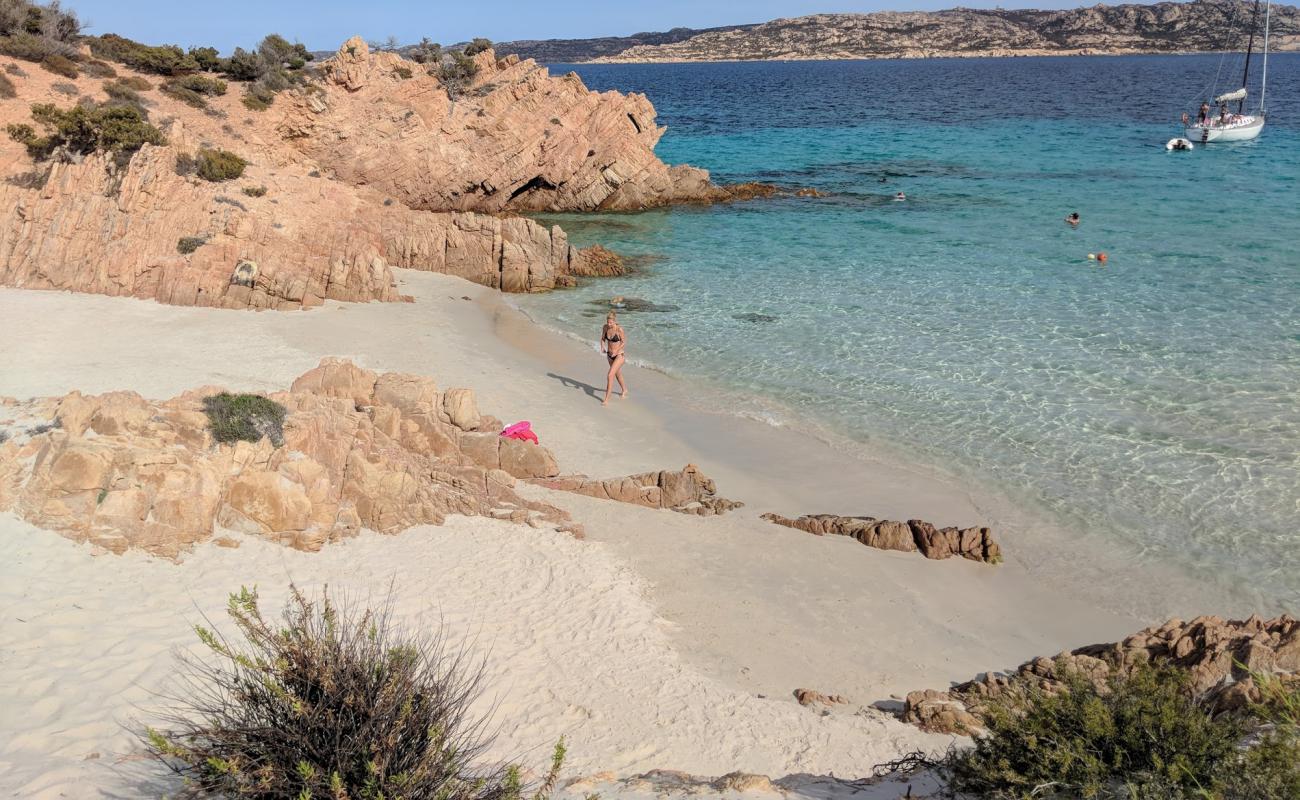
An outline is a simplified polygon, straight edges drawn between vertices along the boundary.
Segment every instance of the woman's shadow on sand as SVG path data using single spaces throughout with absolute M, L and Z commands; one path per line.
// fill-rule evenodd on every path
M 602 399 L 603 390 L 599 389 L 594 386 L 572 378 L 548 372 L 547 377 L 557 380 L 564 386 L 568 388 L 580 389 L 587 395 L 592 398 L 598 400 Z

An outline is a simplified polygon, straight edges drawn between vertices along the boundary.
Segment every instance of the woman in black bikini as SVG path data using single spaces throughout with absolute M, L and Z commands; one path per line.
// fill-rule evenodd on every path
M 629 395 L 622 375 L 621 370 L 625 362 L 626 334 L 622 327 L 618 324 L 615 313 L 611 311 L 607 316 L 607 320 L 602 329 L 600 349 L 607 357 L 609 365 L 605 395 L 601 405 L 608 405 L 613 384 L 616 380 L 621 390 L 620 396 L 624 399 Z

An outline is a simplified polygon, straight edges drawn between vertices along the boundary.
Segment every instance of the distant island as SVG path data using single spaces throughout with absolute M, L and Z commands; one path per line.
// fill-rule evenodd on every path
M 667 32 L 587 39 L 522 40 L 497 44 L 498 51 L 549 63 L 607 62 L 614 63 L 804 60 L 1208 52 L 1244 48 L 1254 3 L 1247 0 L 1198 0 L 1189 3 L 1163 2 L 1151 5 L 1131 4 L 1060 10 L 954 9 L 935 12 L 882 12 L 866 14 L 821 14 L 709 29 L 676 28 Z M 1271 8 L 1272 50 L 1300 50 L 1300 8 L 1276 5 Z

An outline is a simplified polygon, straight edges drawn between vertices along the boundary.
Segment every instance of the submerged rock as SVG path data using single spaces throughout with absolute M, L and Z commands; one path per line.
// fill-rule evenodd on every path
M 778 317 L 774 315 L 750 312 L 734 315 L 734 319 L 740 321 L 758 324 L 759 323 L 770 323 L 778 321 Z

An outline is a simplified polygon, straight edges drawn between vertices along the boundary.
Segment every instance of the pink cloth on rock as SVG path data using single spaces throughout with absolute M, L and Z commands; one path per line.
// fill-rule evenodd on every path
M 535 444 L 539 444 L 539 440 L 536 434 L 532 430 L 530 421 L 521 421 L 506 427 L 500 434 L 503 437 L 526 441 L 530 441 Z

